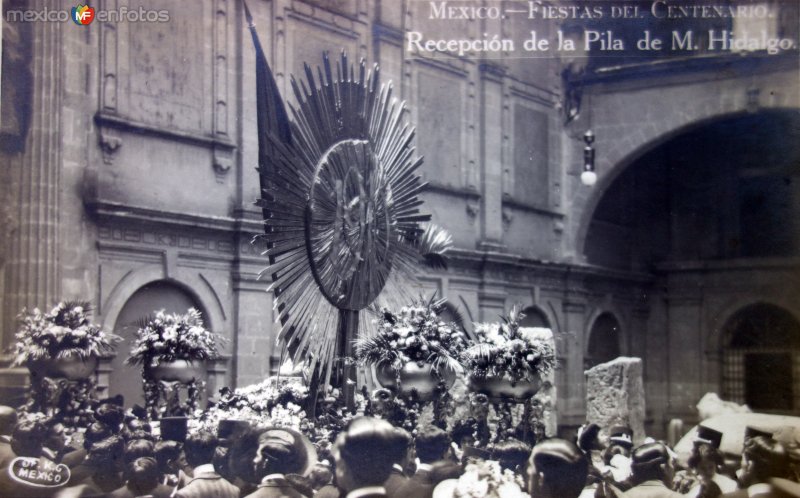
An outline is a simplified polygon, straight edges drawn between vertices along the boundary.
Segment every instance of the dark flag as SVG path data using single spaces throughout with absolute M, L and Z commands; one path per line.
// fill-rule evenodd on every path
M 268 64 L 258 37 L 253 19 L 246 2 L 243 1 L 246 20 L 251 33 L 256 54 L 256 96 L 258 139 L 259 151 L 258 155 L 260 183 L 263 199 L 261 203 L 264 219 L 271 219 L 271 214 L 263 201 L 270 198 L 268 180 L 271 176 L 270 171 L 274 166 L 276 152 L 274 141 L 288 145 L 291 143 L 291 131 L 289 119 L 271 70 Z

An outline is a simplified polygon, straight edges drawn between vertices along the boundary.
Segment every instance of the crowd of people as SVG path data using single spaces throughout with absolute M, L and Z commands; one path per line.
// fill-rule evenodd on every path
M 732 469 L 720 451 L 721 433 L 701 426 L 686 468 L 676 469 L 676 456 L 665 442 L 648 440 L 636 447 L 630 427 L 614 427 L 606 430 L 592 423 L 581 428 L 575 441 L 556 438 L 544 439 L 532 447 L 512 438 L 482 448 L 469 446 L 469 435 L 450 433 L 433 425 L 419 427 L 413 435 L 380 418 L 355 417 L 325 454 L 319 454 L 304 436 L 291 428 L 253 428 L 246 424 L 237 424 L 217 433 L 194 429 L 175 438 L 113 403 L 102 403 L 95 412 L 95 422 L 67 438 L 62 426 L 20 416 L 10 407 L 0 407 L 0 497 L 54 497 L 253 498 L 289 497 L 344 498 L 400 497 L 419 498 L 477 496 L 531 496 L 535 498 L 658 498 L 771 497 L 800 496 L 798 448 L 775 440 L 770 433 L 748 429 L 740 463 Z M 498 489 L 482 481 L 481 473 L 469 490 L 461 486 L 464 476 L 482 462 L 498 466 L 511 484 Z

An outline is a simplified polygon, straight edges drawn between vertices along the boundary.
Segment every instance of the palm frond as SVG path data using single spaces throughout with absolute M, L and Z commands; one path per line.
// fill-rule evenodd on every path
M 354 353 L 356 360 L 363 364 L 376 364 L 383 361 L 390 361 L 397 357 L 397 352 L 391 345 L 389 340 L 380 334 L 373 337 L 359 339 L 355 341 Z
M 452 247 L 453 243 L 451 234 L 443 228 L 434 224 L 430 224 L 421 232 L 409 231 L 404 234 L 405 241 L 414 247 L 422 259 L 425 265 L 433 269 L 447 269 L 446 252 Z
M 460 373 L 463 372 L 463 367 L 461 363 L 445 349 L 439 346 L 430 346 L 431 352 L 428 357 L 427 360 L 432 366 L 434 370 L 438 370 L 446 368 L 456 373 Z

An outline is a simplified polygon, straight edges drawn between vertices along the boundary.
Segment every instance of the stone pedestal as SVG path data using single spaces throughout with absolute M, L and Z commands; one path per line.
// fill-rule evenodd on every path
M 620 357 L 609 362 L 598 365 L 586 371 L 587 407 L 587 420 L 597 424 L 605 431 L 616 425 L 628 425 L 633 431 L 634 444 L 639 444 L 644 440 L 645 400 L 642 375 L 643 367 L 642 360 L 638 358 Z
M 545 428 L 545 434 L 549 437 L 553 437 L 557 435 L 558 424 L 556 411 L 557 403 L 557 391 L 555 377 L 555 371 L 551 370 L 550 372 L 542 376 L 542 386 L 534 397 L 541 406 L 543 411 L 542 415 Z M 551 329 L 536 327 L 534 328 L 521 328 L 521 331 L 532 331 L 537 335 L 547 340 L 550 344 L 558 357 L 559 353 L 556 349 L 555 340 Z

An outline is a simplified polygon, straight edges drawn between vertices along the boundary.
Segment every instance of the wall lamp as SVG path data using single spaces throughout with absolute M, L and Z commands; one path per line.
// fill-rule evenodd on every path
M 595 137 L 591 130 L 587 130 L 583 135 L 583 139 L 586 145 L 584 148 L 584 163 L 583 170 L 580 177 L 582 183 L 587 186 L 593 186 L 597 180 L 597 176 L 595 172 L 595 151 L 593 145 Z

